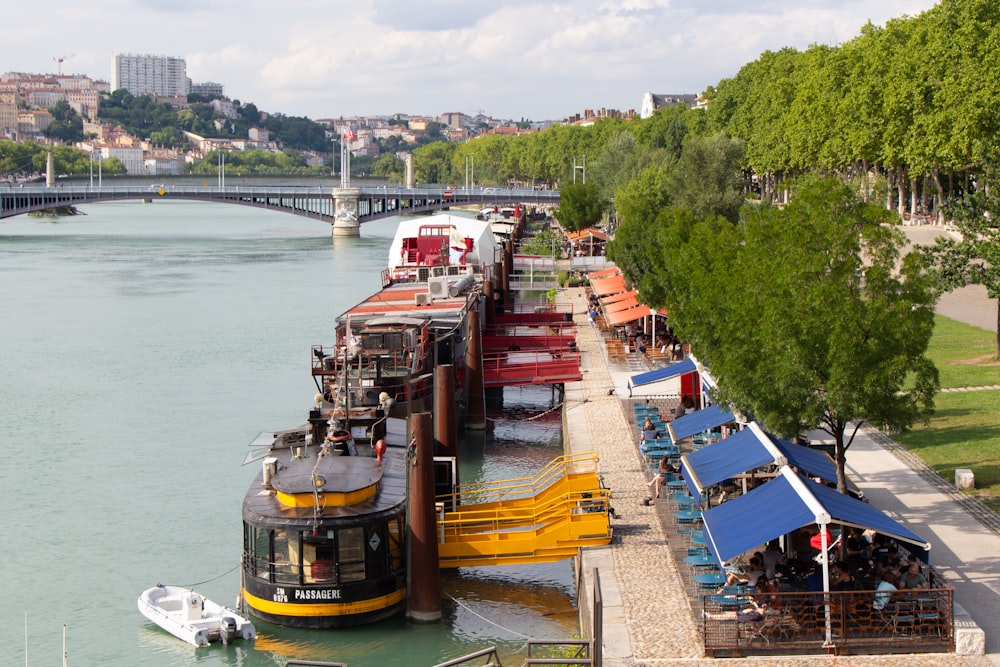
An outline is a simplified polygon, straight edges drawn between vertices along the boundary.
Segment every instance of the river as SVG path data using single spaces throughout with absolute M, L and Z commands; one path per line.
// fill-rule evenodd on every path
M 337 660 L 351 665 L 432 665 L 496 644 L 508 664 L 519 664 L 526 638 L 559 639 L 577 636 L 576 600 L 571 563 L 442 571 L 443 617 L 440 623 L 416 624 L 400 618 L 356 629 L 327 631 L 293 630 L 255 621 L 260 637 L 254 644 L 194 649 L 147 622 L 135 608 L 139 592 L 157 583 L 192 585 L 214 601 L 232 605 L 238 596 L 242 498 L 259 465 L 241 466 L 248 444 L 258 432 L 304 423 L 315 389 L 309 374 L 311 344 L 332 344 L 334 317 L 376 290 L 397 219 L 365 223 L 361 238 L 331 240 L 328 224 L 281 213 L 217 204 L 154 201 L 109 203 L 80 207 L 83 215 L 53 219 L 21 217 L 0 221 L 0 336 L 3 532 L 4 591 L 0 612 L 0 655 L 4 664 L 59 665 L 65 624 L 68 665 L 282 665 L 286 659 Z M 487 437 L 463 444 L 462 481 L 528 476 L 562 451 L 559 420 L 523 420 L 549 407 L 548 389 L 506 390 L 504 411 L 492 414 Z

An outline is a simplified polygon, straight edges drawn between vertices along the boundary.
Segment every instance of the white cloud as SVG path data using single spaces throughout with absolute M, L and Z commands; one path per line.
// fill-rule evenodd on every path
M 352 3 L 317 0 L 287 0 L 279 4 L 257 0 L 95 0 L 86 4 L 52 0 L 45 13 L 22 3 L 5 9 L 5 38 L 0 44 L 0 69 L 33 72 L 56 71 L 54 58 L 66 56 L 61 69 L 109 80 L 111 56 L 117 53 L 151 53 L 185 57 L 191 80 L 223 82 L 228 95 L 255 104 L 263 110 L 316 118 L 369 113 L 428 113 L 483 110 L 499 117 L 561 118 L 588 108 L 637 108 L 644 92 L 698 92 L 730 75 L 764 51 L 790 46 L 803 49 L 814 43 L 836 44 L 855 37 L 870 18 L 876 24 L 904 14 L 915 15 L 933 6 L 934 0 L 769 0 L 594 0 L 470 2 L 466 0 L 370 0 Z

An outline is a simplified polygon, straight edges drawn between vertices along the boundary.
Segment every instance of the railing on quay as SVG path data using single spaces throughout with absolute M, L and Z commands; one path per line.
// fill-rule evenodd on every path
M 841 653 L 870 654 L 949 652 L 954 650 L 953 591 L 950 587 L 894 591 L 890 593 L 877 591 L 781 592 L 772 596 L 780 600 L 780 609 L 775 605 L 762 616 L 751 613 L 753 594 L 727 592 L 702 596 L 702 627 L 706 654 L 716 657 L 728 657 L 790 653 L 825 654 L 834 649 Z M 874 605 L 881 595 L 891 596 L 882 609 Z M 832 645 L 826 645 L 828 608 Z

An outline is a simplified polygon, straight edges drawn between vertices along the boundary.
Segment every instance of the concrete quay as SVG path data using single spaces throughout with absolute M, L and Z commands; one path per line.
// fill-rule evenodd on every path
M 593 592 L 592 571 L 598 568 L 603 598 L 603 659 L 608 667 L 671 665 L 689 666 L 718 665 L 721 659 L 705 658 L 700 634 L 699 607 L 686 588 L 678 560 L 667 541 L 673 518 L 667 502 L 646 504 L 648 474 L 637 449 L 635 428 L 622 400 L 628 391 L 616 386 L 613 375 L 599 331 L 588 322 L 584 289 L 575 287 L 564 292 L 573 303 L 584 380 L 566 385 L 564 412 L 564 439 L 568 453 L 595 451 L 599 457 L 599 471 L 612 493 L 614 540 L 610 546 L 582 550 L 581 569 L 584 576 L 579 597 L 581 606 L 586 605 Z M 974 644 L 965 648 L 974 653 L 976 641 L 984 641 L 986 655 L 932 654 L 756 657 L 737 659 L 766 667 L 833 665 L 857 667 L 906 666 L 984 667 L 1000 664 L 1000 541 L 1000 533 L 985 526 L 946 489 L 927 481 L 926 471 L 916 470 L 886 447 L 885 437 L 869 429 L 861 432 L 848 454 L 849 474 L 878 507 L 932 542 L 931 561 L 954 583 L 956 603 L 969 611 L 968 632 L 962 640 Z

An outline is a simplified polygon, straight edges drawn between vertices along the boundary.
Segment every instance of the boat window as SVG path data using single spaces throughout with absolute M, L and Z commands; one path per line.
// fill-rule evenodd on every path
M 344 583 L 356 581 L 361 581 L 365 579 L 365 536 L 363 527 L 352 527 L 338 530 L 338 550 L 339 554 L 338 567 L 340 578 L 340 583 Z
M 309 532 L 302 534 L 303 544 L 303 555 L 304 577 L 305 583 L 333 582 L 336 577 L 334 566 L 336 560 L 335 531 L 329 530 L 315 533 Z
M 290 540 L 286 530 L 277 530 L 273 532 L 274 578 L 274 583 L 295 584 L 300 583 L 301 552 L 299 534 L 295 533 Z
M 246 551 L 250 554 L 250 566 L 252 575 L 266 580 L 270 580 L 270 530 L 245 524 Z

